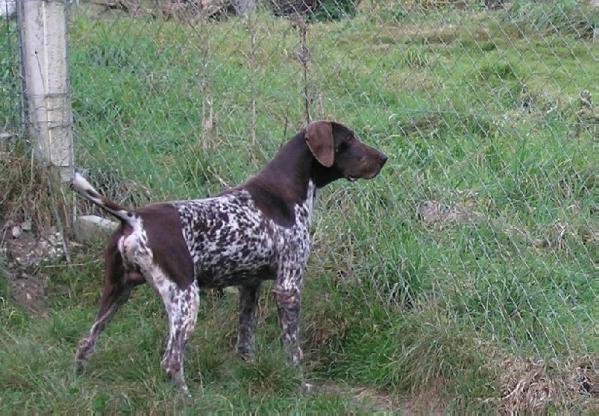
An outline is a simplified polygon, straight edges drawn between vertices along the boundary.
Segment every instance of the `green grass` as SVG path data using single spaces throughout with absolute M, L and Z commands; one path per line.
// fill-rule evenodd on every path
M 21 81 L 19 67 L 19 49 L 17 28 L 14 22 L 0 18 L 0 132 L 4 133 L 15 134 L 19 131 L 20 127 L 19 123 L 21 103 L 20 101 Z
M 591 124 L 576 130 L 580 91 L 589 89 L 596 101 L 596 54 L 586 30 L 597 22 L 593 9 L 577 9 L 565 0 L 559 10 L 537 2 L 492 12 L 475 9 L 388 10 L 364 1 L 354 19 L 309 24 L 309 89 L 312 117 L 340 120 L 391 157 L 381 176 L 370 183 L 336 183 L 321 193 L 314 221 L 314 251 L 307 271 L 302 320 L 302 338 L 307 378 L 315 383 L 365 387 L 393 400 L 399 410 L 405 398 L 436 396 L 448 412 L 487 413 L 497 409 L 503 393 L 501 359 L 541 359 L 565 381 L 582 362 L 596 362 L 599 281 L 597 277 L 597 141 Z M 303 124 L 303 83 L 296 53 L 300 38 L 288 21 L 260 13 L 254 21 L 257 48 L 252 65 L 248 22 L 237 18 L 199 23 L 192 29 L 188 24 L 115 14 L 101 17 L 74 12 L 69 27 L 72 89 L 77 161 L 108 196 L 135 206 L 150 200 L 203 197 L 240 182 L 256 170 Z M 85 375 L 76 378 L 71 369 L 76 343 L 92 322 L 101 284 L 100 246 L 80 248 L 71 268 L 61 264 L 39 271 L 51 275 L 49 317 L 31 317 L 0 292 L 0 413 L 113 413 L 370 413 L 372 404 L 352 400 L 350 389 L 325 389 L 312 395 L 300 393 L 299 376 L 283 364 L 273 301 L 266 286 L 261 307 L 257 363 L 244 365 L 233 354 L 236 332 L 236 296 L 227 292 L 223 298 L 202 297 L 199 322 L 187 354 L 186 371 L 194 399 L 184 403 L 158 367 L 166 328 L 160 301 L 147 287 L 139 289 L 107 329 Z M 469 212 L 469 220 L 425 225 L 417 216 L 418 209 L 429 200 Z M 543 405 L 548 410 L 584 412 L 591 397 L 568 393 L 566 400 L 551 399 Z M 256 103 L 255 144 L 252 140 L 252 96 Z M 204 131 L 204 122 L 212 112 L 212 128 Z

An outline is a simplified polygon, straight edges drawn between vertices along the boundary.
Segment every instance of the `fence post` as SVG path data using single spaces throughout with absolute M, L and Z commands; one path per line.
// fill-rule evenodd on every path
M 599 28 L 596 24 L 593 31 L 593 42 L 598 43 L 599 43 Z M 591 5 L 595 7 L 599 8 L 599 0 L 591 0 Z
M 18 4 L 17 13 L 21 44 L 21 57 L 27 126 L 37 156 L 59 176 L 62 182 L 69 182 L 73 176 L 73 146 L 71 100 L 68 73 L 67 48 L 66 0 L 20 0 Z

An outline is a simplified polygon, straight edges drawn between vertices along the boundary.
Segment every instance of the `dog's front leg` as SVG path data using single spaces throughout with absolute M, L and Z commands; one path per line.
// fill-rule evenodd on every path
M 249 286 L 240 286 L 239 323 L 239 328 L 237 345 L 237 349 L 242 359 L 249 362 L 253 361 L 255 354 L 255 342 L 256 320 L 256 311 L 259 298 L 260 284 Z
M 301 300 L 301 295 L 303 279 L 303 269 L 296 274 L 286 275 L 289 279 L 278 279 L 273 290 L 276 299 L 279 317 L 279 322 L 282 332 L 282 337 L 283 345 L 290 363 L 298 369 L 302 382 L 302 390 L 306 393 L 313 392 L 314 386 L 306 381 L 300 362 L 302 358 L 303 354 L 299 344 L 299 324 Z
M 283 345 L 291 365 L 298 366 L 303 354 L 299 345 L 299 320 L 301 301 L 301 289 L 302 281 L 301 276 L 295 276 L 284 278 L 277 282 L 273 290 L 278 308 L 279 322 L 282 333 L 282 337 Z

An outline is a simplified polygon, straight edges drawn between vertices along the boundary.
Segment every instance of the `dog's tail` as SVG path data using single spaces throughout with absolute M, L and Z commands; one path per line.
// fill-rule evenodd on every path
M 134 213 L 108 199 L 96 191 L 90 183 L 79 173 L 76 173 L 72 183 L 73 187 L 83 196 L 97 205 L 104 210 L 118 218 L 125 223 L 130 223 L 135 217 Z

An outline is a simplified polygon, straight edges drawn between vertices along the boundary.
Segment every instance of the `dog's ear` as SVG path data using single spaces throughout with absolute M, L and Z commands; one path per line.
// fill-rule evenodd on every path
M 326 167 L 332 167 L 334 160 L 334 141 L 332 123 L 325 121 L 315 121 L 308 125 L 305 130 L 305 138 L 307 145 L 312 153 L 319 163 Z

